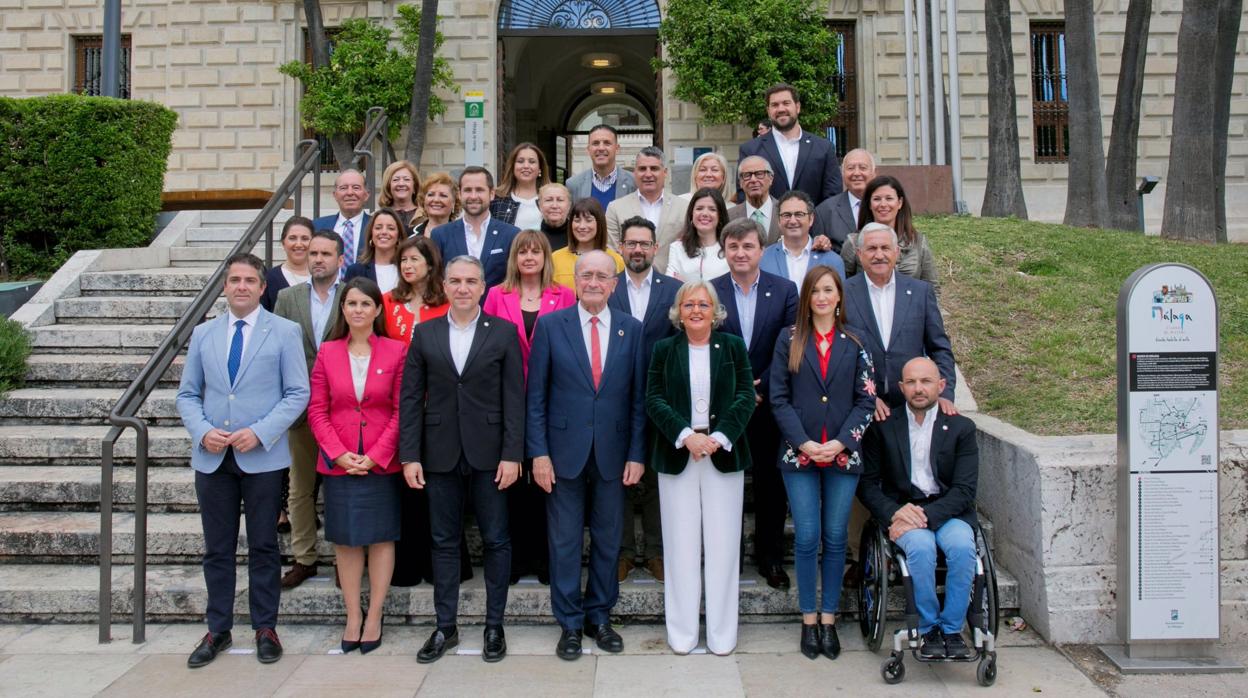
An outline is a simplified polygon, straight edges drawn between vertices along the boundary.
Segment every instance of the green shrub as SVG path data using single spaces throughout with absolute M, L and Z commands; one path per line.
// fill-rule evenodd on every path
M 171 110 L 155 103 L 72 95 L 60 95 L 25 99 L 0 98 L 0 245 L 0 261 L 14 277 L 44 274 L 54 271 L 77 250 L 141 246 L 149 241 L 159 209 L 165 169 L 178 116 Z
M 26 371 L 26 360 L 30 353 L 30 346 L 28 336 L 19 322 L 6 318 L 0 318 L 0 395 L 11 389 L 19 387 L 23 384 Z

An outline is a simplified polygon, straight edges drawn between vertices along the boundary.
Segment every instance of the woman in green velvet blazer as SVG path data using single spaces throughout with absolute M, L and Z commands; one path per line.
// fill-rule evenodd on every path
M 702 559 L 705 552 L 707 648 L 719 656 L 733 652 L 737 638 L 740 542 L 745 468 L 752 461 L 744 432 L 755 407 L 753 374 L 743 339 L 713 330 L 727 315 L 712 286 L 705 281 L 691 281 L 681 286 L 669 316 L 681 332 L 657 343 L 653 352 L 647 381 L 646 408 L 651 424 L 650 465 L 657 471 L 664 550 L 665 612 L 668 643 L 677 654 L 686 654 L 696 648 L 699 637 L 699 610 L 702 593 Z

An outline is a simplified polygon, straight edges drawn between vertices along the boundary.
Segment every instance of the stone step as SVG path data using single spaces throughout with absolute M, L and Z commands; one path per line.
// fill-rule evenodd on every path
M 97 387 L 124 387 L 134 380 L 149 358 L 148 354 L 33 354 L 27 359 L 26 381 L 28 387 L 52 386 Z M 183 357 L 177 357 L 160 382 L 167 387 L 175 385 L 180 378 L 184 361 Z
M 200 226 L 205 227 L 218 227 L 237 228 L 240 232 L 250 225 L 260 213 L 260 209 L 242 209 L 224 210 L 205 210 L 200 212 Z M 278 229 L 294 214 L 292 210 L 280 210 L 275 217 L 274 226 Z M 310 215 L 311 203 L 310 197 L 306 197 L 303 203 L 305 210 L 305 214 Z M 322 202 L 322 208 L 326 214 L 333 209 L 332 199 L 329 199 L 331 208 L 325 209 L 326 204 Z
M 170 264 L 176 268 L 216 266 L 229 256 L 233 246 L 223 246 L 215 245 L 178 246 L 170 247 Z M 285 250 L 275 242 L 273 253 L 273 263 L 277 264 L 285 261 Z M 265 252 L 263 243 L 260 243 L 250 251 L 263 261 Z
M 9 391 L 0 401 L 0 419 L 10 424 L 19 419 L 27 423 L 34 421 L 42 424 L 68 422 L 75 423 L 102 424 L 124 390 L 113 388 L 78 388 L 36 387 Z M 139 409 L 136 416 L 149 420 L 157 420 L 157 424 L 175 426 L 180 423 L 176 407 L 176 388 L 155 389 Z
M 176 322 L 189 308 L 193 299 L 189 296 L 108 296 L 95 295 L 61 299 L 55 301 L 55 310 L 58 324 L 108 324 L 146 322 L 167 323 Z M 224 312 L 226 305 L 225 298 L 219 298 L 209 311 L 208 318 Z
M 98 615 L 99 567 L 92 565 L 0 565 L 0 621 L 90 621 Z M 147 570 L 146 609 L 148 622 L 188 621 L 202 622 L 206 606 L 206 590 L 200 565 L 149 565 Z M 345 613 L 341 593 L 334 585 L 332 568 L 321 566 L 317 575 L 297 588 L 281 592 L 279 623 L 340 623 Z M 786 593 L 770 588 L 748 567 L 740 581 L 740 612 L 744 620 L 781 616 L 791 620 L 797 607 L 796 585 Z M 664 587 L 643 572 L 635 571 L 621 585 L 614 615 L 627 619 L 662 619 Z M 509 587 L 506 616 L 510 623 L 551 623 L 550 590 L 531 577 Z M 435 614 L 432 585 L 428 582 L 412 587 L 391 587 L 384 605 L 388 623 L 431 622 Z M 461 623 L 479 622 L 485 615 L 484 572 L 478 567 L 472 579 L 461 584 L 458 608 Z M 118 564 L 112 568 L 111 606 L 117 623 L 133 611 L 133 567 Z M 1015 615 L 1018 608 L 1017 582 L 1006 570 L 997 568 L 1001 614 Z M 245 565 L 236 569 L 235 615 L 243 619 L 248 615 L 248 577 Z M 899 588 L 890 587 L 889 601 L 890 617 L 901 618 L 905 605 Z M 843 590 L 841 607 L 844 612 L 857 613 L 857 588 Z
M 0 467 L 29 467 L 37 465 L 83 465 L 100 466 L 101 442 L 111 427 L 100 425 L 62 425 L 0 425 Z M 156 465 L 185 465 L 189 462 L 190 441 L 185 428 L 157 426 L 149 428 L 149 463 Z M 115 461 L 119 463 L 132 463 L 135 455 L 135 434 L 133 429 L 126 429 L 114 447 Z
M 187 229 L 184 243 L 189 246 L 217 246 L 236 243 L 246 231 L 246 225 L 239 225 L 235 227 L 229 226 L 210 226 Z M 274 224 L 274 248 L 280 248 L 280 239 L 281 224 Z
M 80 287 L 82 295 L 124 295 L 128 294 L 148 296 L 156 295 L 173 296 L 192 296 L 198 293 L 214 270 L 210 268 L 175 268 L 165 267 L 137 270 L 83 273 L 80 279 Z
M 33 351 L 45 353 L 95 354 L 150 354 L 161 344 L 173 328 L 172 324 L 156 324 L 111 323 L 107 324 L 59 324 L 29 328 L 30 343 Z
M 0 469 L 0 509 L 19 511 L 55 507 L 63 511 L 70 511 L 87 509 L 98 512 L 101 472 L 98 466 L 45 466 L 28 468 L 9 467 Z M 176 508 L 191 512 L 197 505 L 194 484 L 194 472 L 188 467 L 149 468 L 148 481 L 148 503 L 151 508 Z M 132 510 L 135 497 L 135 468 L 119 467 L 114 469 L 114 505 Z

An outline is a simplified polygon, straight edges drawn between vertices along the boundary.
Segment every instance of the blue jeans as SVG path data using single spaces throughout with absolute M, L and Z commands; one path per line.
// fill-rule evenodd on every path
M 942 633 L 951 634 L 960 632 L 966 618 L 977 559 L 974 532 L 971 526 L 961 519 L 951 518 L 934 533 L 928 529 L 914 529 L 901 536 L 897 543 L 905 553 L 911 576 L 917 610 L 920 617 L 920 633 L 926 633 L 938 625 Z M 936 545 L 945 555 L 947 570 L 945 584 L 945 602 L 942 610 L 937 597 L 935 580 Z
M 838 614 L 846 554 L 848 520 L 859 476 L 830 468 L 810 468 L 782 473 L 795 528 L 795 558 L 800 612 L 805 614 L 816 612 L 816 564 L 821 540 L 823 549 L 821 572 L 822 582 L 821 609 L 824 614 Z

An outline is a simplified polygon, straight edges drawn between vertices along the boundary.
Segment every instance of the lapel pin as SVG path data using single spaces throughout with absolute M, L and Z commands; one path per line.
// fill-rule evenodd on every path
M 946 425 L 942 425 L 942 430 L 946 431 L 948 430 L 948 426 Z
M 482 324 L 486 327 L 490 326 L 488 321 L 484 321 Z
M 383 370 L 379 368 L 377 370 L 376 368 L 376 373 L 380 375 L 381 374 L 383 373 Z
M 624 330 L 620 329 L 617 334 L 621 337 L 623 337 L 625 333 L 624 334 Z
M 554 299 L 550 299 L 548 303 L 549 305 L 553 305 L 555 304 L 555 300 Z
M 767 297 L 770 297 L 771 295 L 771 293 L 766 291 L 764 295 Z
M 713 345 L 716 349 L 720 348 L 720 345 L 717 343 Z
M 907 295 L 911 295 L 911 291 L 908 289 L 906 292 Z

